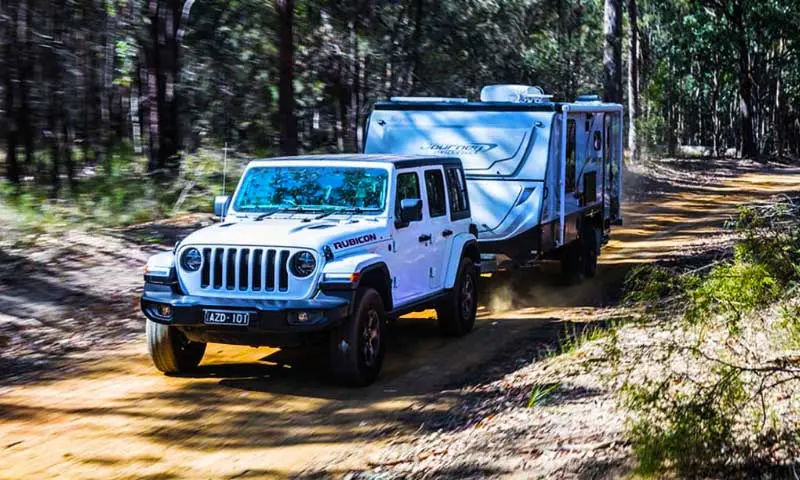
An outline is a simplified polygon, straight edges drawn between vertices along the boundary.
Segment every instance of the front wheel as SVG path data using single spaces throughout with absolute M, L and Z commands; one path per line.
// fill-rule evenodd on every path
M 460 336 L 469 333 L 473 328 L 478 305 L 477 272 L 472 260 L 468 258 L 463 258 L 460 264 L 458 274 L 451 297 L 446 300 L 436 309 L 439 329 L 443 334 L 451 336 Z
M 378 292 L 370 288 L 359 288 L 356 294 L 356 303 L 352 315 L 330 334 L 330 361 L 332 373 L 336 379 L 350 386 L 364 386 L 373 382 L 377 377 L 380 371 L 385 353 L 385 336 L 387 317 L 382 299 Z
M 165 373 L 184 373 L 196 369 L 203 357 L 206 347 L 206 343 L 189 341 L 187 337 L 175 327 L 159 324 L 147 319 L 146 324 L 146 334 L 148 351 L 155 367 Z

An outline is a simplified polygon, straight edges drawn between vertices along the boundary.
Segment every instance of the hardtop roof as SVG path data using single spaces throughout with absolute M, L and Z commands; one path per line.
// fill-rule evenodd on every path
M 536 103 L 490 102 L 465 102 L 433 101 L 429 102 L 421 101 L 377 101 L 374 106 L 374 110 L 381 110 L 385 111 L 398 110 L 402 111 L 407 110 L 412 111 L 416 110 L 423 111 L 475 111 L 506 112 L 510 111 L 523 112 L 562 112 L 566 105 L 572 109 L 605 111 L 622 109 L 622 105 L 613 103 L 595 102 L 559 102 L 547 101 Z
M 251 161 L 251 164 L 268 163 L 286 161 L 323 162 L 353 162 L 376 163 L 387 163 L 392 164 L 397 168 L 410 168 L 419 166 L 434 165 L 450 165 L 462 167 L 462 163 L 460 159 L 456 157 L 451 157 L 424 155 L 375 154 L 319 154 L 317 155 L 306 155 L 278 157 L 258 159 Z

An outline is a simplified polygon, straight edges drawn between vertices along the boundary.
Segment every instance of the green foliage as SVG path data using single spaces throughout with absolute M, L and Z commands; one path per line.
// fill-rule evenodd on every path
M 681 477 L 696 477 L 715 472 L 736 447 L 733 432 L 735 421 L 740 412 L 741 404 L 747 397 L 738 370 L 720 366 L 714 373 L 714 381 L 690 391 L 670 390 L 668 382 L 646 381 L 638 385 L 625 386 L 625 407 L 637 413 L 638 417 L 630 423 L 630 433 L 634 451 L 639 461 L 639 473 L 650 476 L 658 474 L 664 467 L 673 467 Z
M 149 222 L 171 216 L 179 212 L 211 212 L 213 195 L 221 194 L 222 174 L 222 162 L 219 154 L 206 151 L 185 158 L 179 178 L 172 180 L 164 180 L 146 174 L 146 158 L 134 156 L 129 147 L 123 145 L 111 152 L 108 172 L 91 175 L 76 181 L 73 190 L 63 191 L 58 199 L 50 198 L 50 189 L 32 184 L 21 186 L 11 186 L 6 183 L 0 184 L 0 204 L 5 205 L 7 209 L 0 213 L 17 231 L 27 235 L 36 235 L 61 228 L 67 225 L 93 227 L 116 227 Z M 231 158 L 229 163 L 228 194 L 232 191 L 247 159 Z
M 697 276 L 682 276 L 671 270 L 657 265 L 646 264 L 635 267 L 628 273 L 623 285 L 624 295 L 623 301 L 631 303 L 642 303 L 655 302 L 663 298 L 683 294 L 697 283 Z
M 789 303 L 781 306 L 779 320 L 776 324 L 778 333 L 783 340 L 785 347 L 792 349 L 800 349 L 800 304 L 794 303 Z
M 533 408 L 544 403 L 553 392 L 560 387 L 561 383 L 555 383 L 543 385 L 537 384 L 532 386 L 527 405 L 527 408 Z
M 719 315 L 725 317 L 728 321 L 730 328 L 736 329 L 743 315 L 768 304 L 778 298 L 781 291 L 781 284 L 766 265 L 746 262 L 737 256 L 732 263 L 715 266 L 700 286 L 689 293 L 690 302 L 684 318 L 693 323 L 701 323 L 713 315 Z
M 666 469 L 673 470 L 680 476 L 698 477 L 718 472 L 723 465 L 745 459 L 779 445 L 794 449 L 796 436 L 775 437 L 778 423 L 765 398 L 771 388 L 795 379 L 790 369 L 783 373 L 773 360 L 784 348 L 800 348 L 800 307 L 794 298 L 783 303 L 772 328 L 767 320 L 757 318 L 757 314 L 795 290 L 800 262 L 797 208 L 790 199 L 769 206 L 743 208 L 727 225 L 738 234 L 732 259 L 713 265 L 702 278 L 699 274 L 679 275 L 660 267 L 650 267 L 632 272 L 626 283 L 629 299 L 663 309 L 661 318 L 669 319 L 658 326 L 669 332 L 642 353 L 659 370 L 638 374 L 641 357 L 630 364 L 622 390 L 622 405 L 632 413 L 629 431 L 641 474 L 658 475 Z M 669 305 L 654 303 L 666 296 L 674 296 L 680 300 Z M 670 322 L 670 316 L 682 316 L 685 322 Z M 752 431 L 752 438 L 742 440 L 742 431 Z M 618 350 L 620 357 L 631 353 Z

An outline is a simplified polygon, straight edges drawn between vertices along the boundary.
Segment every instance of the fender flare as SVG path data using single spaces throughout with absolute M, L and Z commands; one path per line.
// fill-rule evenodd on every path
M 323 278 L 319 285 L 322 291 L 354 291 L 360 287 L 363 281 L 375 282 L 375 275 L 382 279 L 377 284 L 373 284 L 383 298 L 387 311 L 391 309 L 393 304 L 392 295 L 392 279 L 389 268 L 381 256 L 374 254 L 364 254 L 342 258 L 341 260 L 332 262 L 323 268 Z
M 450 289 L 454 287 L 461 260 L 465 256 L 468 249 L 473 248 L 478 252 L 478 242 L 474 235 L 467 233 L 463 233 L 458 235 L 454 238 L 447 265 L 447 269 L 445 274 L 443 288 Z M 480 270 L 480 258 L 475 263 Z

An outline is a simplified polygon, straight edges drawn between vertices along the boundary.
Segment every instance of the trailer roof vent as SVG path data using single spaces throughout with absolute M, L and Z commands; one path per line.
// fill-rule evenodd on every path
M 493 85 L 483 87 L 481 91 L 481 102 L 499 102 L 522 103 L 546 103 L 551 101 L 554 96 L 545 94 L 542 88 L 537 86 L 519 85 Z
M 595 94 L 585 94 L 577 97 L 576 102 L 581 103 L 590 103 L 594 102 L 597 103 L 601 102 L 600 96 Z
M 398 96 L 396 97 L 391 97 L 390 101 L 394 102 L 413 103 L 467 103 L 469 99 L 465 98 L 441 97 L 424 97 L 402 96 Z

